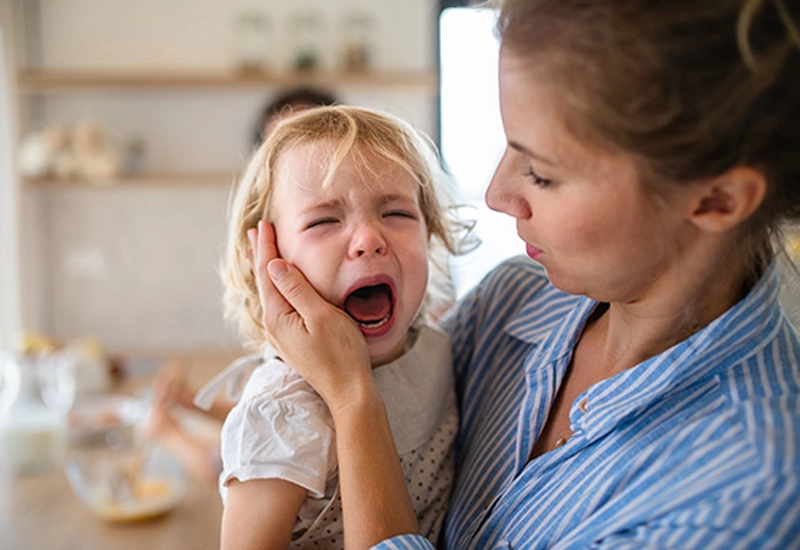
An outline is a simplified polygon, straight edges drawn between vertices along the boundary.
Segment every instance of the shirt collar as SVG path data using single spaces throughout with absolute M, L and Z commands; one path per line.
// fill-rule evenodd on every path
M 554 331 L 560 332 L 566 327 L 574 327 L 575 323 L 580 323 L 581 328 L 585 320 L 585 316 L 592 311 L 597 303 L 585 297 L 567 294 L 557 289 L 551 285 L 547 285 L 524 305 L 520 309 L 506 325 L 505 330 L 508 334 L 526 342 L 538 345 L 542 344 L 544 339 L 550 337 Z
M 777 265 L 773 264 L 745 298 L 701 330 L 662 353 L 609 379 L 600 382 L 589 388 L 586 396 L 590 404 L 589 409 L 593 414 L 582 415 L 579 424 L 591 438 L 611 429 L 614 424 L 667 395 L 684 390 L 695 384 L 715 377 L 761 350 L 779 329 L 783 317 L 778 298 L 780 283 Z
M 595 437 L 610 429 L 621 420 L 668 394 L 684 389 L 702 379 L 718 375 L 732 364 L 757 352 L 777 329 L 782 315 L 778 299 L 780 280 L 777 266 L 773 263 L 744 299 L 695 334 L 662 353 L 616 375 L 591 386 L 584 396 L 590 401 L 589 413 L 580 415 L 578 426 L 590 437 Z M 526 371 L 559 366 L 563 371 L 569 362 L 558 360 L 572 353 L 585 324 L 598 303 L 585 297 L 566 294 L 549 285 L 523 306 L 504 328 L 508 334 L 532 344 L 536 347 L 526 362 Z M 560 384 L 564 371 L 556 373 L 556 383 Z

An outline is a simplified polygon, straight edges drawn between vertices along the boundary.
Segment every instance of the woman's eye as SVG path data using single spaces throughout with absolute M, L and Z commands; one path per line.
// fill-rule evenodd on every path
M 323 218 L 317 219 L 312 221 L 306 225 L 306 229 L 310 229 L 314 227 L 331 224 L 334 224 L 338 222 L 338 219 L 329 217 L 327 218 Z
M 529 168 L 525 172 L 525 176 L 531 179 L 534 184 L 542 187 L 546 187 L 552 183 L 552 180 L 540 177 L 536 172 Z

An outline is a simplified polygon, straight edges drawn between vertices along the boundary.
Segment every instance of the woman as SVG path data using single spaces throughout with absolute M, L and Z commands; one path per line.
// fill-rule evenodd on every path
M 626 547 L 788 548 L 800 546 L 800 339 L 779 307 L 776 259 L 781 226 L 800 217 L 800 42 L 797 6 L 781 0 L 642 1 L 508 0 L 501 5 L 500 106 L 508 146 L 487 192 L 488 206 L 514 216 L 529 257 L 502 264 L 456 307 L 442 325 L 451 333 L 461 421 L 457 444 L 457 479 L 443 543 L 446 548 L 547 548 Z M 278 347 L 327 401 L 336 423 L 347 547 L 356 548 L 382 543 L 385 548 L 427 548 L 415 530 L 384 414 L 352 323 L 314 296 L 298 271 L 278 257 L 269 232 L 262 233 L 255 259 L 268 326 Z

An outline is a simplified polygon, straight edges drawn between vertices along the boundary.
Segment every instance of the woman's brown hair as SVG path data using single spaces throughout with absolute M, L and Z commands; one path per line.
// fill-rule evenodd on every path
M 769 186 L 763 205 L 742 229 L 739 254 L 759 274 L 775 254 L 771 244 L 785 223 L 800 219 L 800 3 L 780 0 L 501 0 L 498 30 L 504 47 L 525 58 L 561 86 L 569 128 L 577 137 L 600 148 L 630 155 L 637 160 L 644 180 L 674 183 L 696 181 L 721 174 L 736 166 L 749 166 L 763 173 Z

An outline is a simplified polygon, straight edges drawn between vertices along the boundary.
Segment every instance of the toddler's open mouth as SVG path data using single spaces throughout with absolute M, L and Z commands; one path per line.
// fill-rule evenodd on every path
M 390 319 L 393 311 L 393 299 L 390 285 L 383 284 L 362 287 L 355 290 L 346 297 L 344 304 L 344 310 L 360 325 L 373 328 L 383 325 Z
M 342 308 L 360 327 L 365 337 L 378 336 L 386 333 L 391 327 L 394 316 L 394 293 L 391 284 L 381 282 L 377 284 L 366 285 L 355 288 L 346 296 Z

